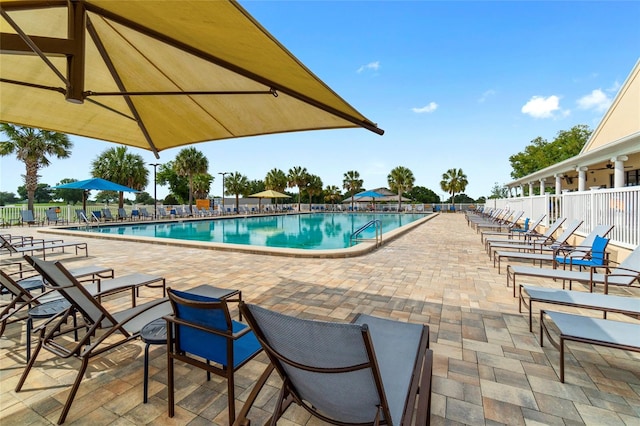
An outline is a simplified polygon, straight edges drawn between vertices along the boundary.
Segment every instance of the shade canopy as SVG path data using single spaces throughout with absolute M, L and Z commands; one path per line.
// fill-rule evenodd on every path
M 236 2 L 227 0 L 2 0 L 0 23 L 0 91 L 2 95 L 1 121 L 109 141 L 158 152 L 170 148 L 200 142 L 283 132 L 362 127 L 380 134 L 384 132 L 339 96 L 299 61 Z
M 266 190 L 261 192 L 250 195 L 248 196 L 251 198 L 291 198 L 289 195 L 281 193 L 277 191 L 271 190 Z
M 121 192 L 139 192 L 139 191 L 123 185 L 118 184 L 114 182 L 100 178 L 93 178 L 85 180 L 79 181 L 64 184 L 52 187 L 52 188 L 57 189 L 71 189 L 94 190 L 116 191 Z
M 384 197 L 385 195 L 378 192 L 372 190 L 368 190 L 354 195 L 354 199 L 370 198 L 372 199 Z

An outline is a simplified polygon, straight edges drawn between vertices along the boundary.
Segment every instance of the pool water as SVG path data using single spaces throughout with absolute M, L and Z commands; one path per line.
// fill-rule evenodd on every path
M 229 218 L 160 223 L 142 223 L 95 227 L 87 229 L 76 229 L 107 234 L 178 239 L 183 240 L 225 243 L 270 247 L 323 250 L 324 249 L 339 249 L 349 247 L 351 234 L 373 219 L 381 220 L 383 234 L 425 217 L 425 214 L 413 214 L 407 213 L 397 214 L 389 213 L 379 214 L 367 213 L 347 214 L 315 213 L 271 216 Z M 361 238 L 375 238 L 375 228 L 370 228 L 361 233 Z

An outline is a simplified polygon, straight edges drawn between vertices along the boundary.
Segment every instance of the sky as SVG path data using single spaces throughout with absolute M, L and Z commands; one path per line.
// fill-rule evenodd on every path
M 594 130 L 640 57 L 640 1 L 242 1 L 239 3 L 310 70 L 363 115 L 386 131 L 382 137 L 362 128 L 289 133 L 193 144 L 209 158 L 209 173 L 215 177 L 210 195 L 222 195 L 221 172 L 240 172 L 250 180 L 263 179 L 269 170 L 277 167 L 285 172 L 298 165 L 322 179 L 324 185 L 342 186 L 345 171 L 358 171 L 366 189 L 388 187 L 387 176 L 394 167 L 403 166 L 412 170 L 416 186 L 424 186 L 444 198 L 440 183 L 443 173 L 452 168 L 462 169 L 469 181 L 465 193 L 474 199 L 491 194 L 492 187 L 512 181 L 509 157 L 520 152 L 538 136 L 551 142 L 559 132 L 584 123 Z M 90 162 L 115 144 L 71 135 L 74 145 L 70 159 L 52 161 L 50 166 L 40 170 L 40 182 L 55 185 L 63 178 L 90 179 Z M 0 191 L 17 193 L 17 187 L 23 184 L 24 164 L 12 157 L 0 157 Z M 129 147 L 129 152 L 141 155 L 148 164 L 172 161 L 181 148 L 161 151 L 159 160 L 149 151 Z M 149 166 L 149 185 L 145 190 L 153 196 L 153 167 Z M 168 187 L 157 186 L 158 199 L 168 195 Z

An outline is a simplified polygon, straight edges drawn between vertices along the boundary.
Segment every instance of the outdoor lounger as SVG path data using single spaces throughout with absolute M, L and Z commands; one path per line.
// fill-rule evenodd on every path
M 600 266 L 604 264 L 606 256 L 605 251 L 609 240 L 605 238 L 614 227 L 610 225 L 598 225 L 581 241 L 579 246 L 572 246 L 564 243 L 566 240 L 563 235 L 544 251 L 534 253 L 530 252 L 499 250 L 494 252 L 493 259 L 494 266 L 498 265 L 498 273 L 501 273 L 501 260 L 504 258 L 520 261 L 525 261 L 530 260 L 534 263 L 539 262 L 541 267 L 543 262 L 554 262 L 554 269 L 557 264 L 581 266 Z
M 517 241 L 494 243 L 489 244 L 489 258 L 492 259 L 497 251 L 510 251 L 542 252 L 545 250 L 552 250 L 556 247 L 563 245 L 580 226 L 583 221 L 578 219 L 572 221 L 566 226 L 561 234 L 556 238 L 543 236 L 539 238 L 535 238 L 529 242 Z
M 529 312 L 529 331 L 532 331 L 533 302 L 552 304 L 583 309 L 589 309 L 602 311 L 605 320 L 608 312 L 618 313 L 638 316 L 640 319 L 640 298 L 634 297 L 592 293 L 581 291 L 553 289 L 526 285 L 520 285 L 519 298 L 519 312 L 522 312 L 523 305 Z
M 507 268 L 507 287 L 511 284 L 514 286 L 514 298 L 515 296 L 516 276 L 530 276 L 563 280 L 563 290 L 565 287 L 565 282 L 569 280 L 569 290 L 573 281 L 588 283 L 591 293 L 595 284 L 604 284 L 604 293 L 607 294 L 609 285 L 622 286 L 630 287 L 636 281 L 640 283 L 640 245 L 621 262 L 616 267 L 611 260 L 608 264 L 601 267 L 590 267 L 588 271 L 580 271 L 560 269 L 551 269 L 516 265 L 518 266 L 510 265 Z
M 0 241 L 2 244 L 2 249 L 6 250 L 11 254 L 23 254 L 28 253 L 33 255 L 36 252 L 42 252 L 43 259 L 45 259 L 47 250 L 51 250 L 61 248 L 63 252 L 66 247 L 74 247 L 76 255 L 78 254 L 78 250 L 85 250 L 85 256 L 88 256 L 88 247 L 86 242 L 65 242 L 61 240 L 33 240 L 33 243 L 27 244 L 14 244 L 0 236 Z
M 68 309 L 44 322 L 34 330 L 38 337 L 38 343 L 33 355 L 24 370 L 15 388 L 16 393 L 21 390 L 42 348 L 56 356 L 53 362 L 61 362 L 73 356 L 82 361 L 58 420 L 58 424 L 64 423 L 91 359 L 138 337 L 141 330 L 146 324 L 173 312 L 167 299 L 159 299 L 116 312 L 109 312 L 78 282 L 60 262 L 49 262 L 36 258 L 24 256 L 45 278 L 47 283 L 64 297 L 70 305 Z M 85 320 L 81 327 L 74 327 L 77 331 L 85 330 L 77 342 L 71 342 L 60 335 L 60 331 L 75 311 Z M 97 406 L 104 401 L 96 401 Z
M 516 245 L 518 247 L 529 244 L 548 244 L 552 243 L 554 239 L 553 236 L 555 232 L 559 229 L 566 220 L 567 219 L 563 217 L 557 219 L 543 234 L 532 236 L 523 240 L 513 241 L 515 240 L 501 241 L 489 241 L 485 240 L 485 249 L 491 259 L 492 245 L 495 244 L 502 244 L 509 243 L 508 247 L 511 248 Z
M 521 211 L 514 211 L 503 221 L 499 223 L 479 223 L 475 225 L 476 233 L 482 233 L 488 231 L 504 230 L 505 233 L 517 226 L 520 219 L 524 214 L 524 211 L 520 210 Z M 481 239 L 482 241 L 482 234 Z
M 252 305 L 241 303 L 240 309 L 264 348 L 271 362 L 254 387 L 238 416 L 238 424 L 249 424 L 247 416 L 254 401 L 274 369 L 278 372 L 283 381 L 270 424 L 275 424 L 291 404 L 295 403 L 322 421 L 342 425 L 427 425 L 429 420 L 433 353 L 428 348 L 428 326 L 403 322 L 360 314 L 350 323 L 323 322 L 292 317 Z
M 522 228 L 513 228 L 506 231 L 487 231 L 481 233 L 481 242 L 485 244 L 485 250 L 488 245 L 488 241 L 500 242 L 512 240 L 516 235 L 519 240 L 542 235 L 536 231 L 546 216 L 543 212 L 533 223 L 529 223 L 529 218 L 526 218 Z
M 541 310 L 540 319 L 540 345 L 544 346 L 544 337 L 545 333 L 551 343 L 560 353 L 560 381 L 564 384 L 565 370 L 565 342 L 570 341 L 630 351 L 640 352 L 640 323 L 615 321 L 565 313 Z M 559 342 L 552 338 L 549 325 L 550 320 L 559 331 Z

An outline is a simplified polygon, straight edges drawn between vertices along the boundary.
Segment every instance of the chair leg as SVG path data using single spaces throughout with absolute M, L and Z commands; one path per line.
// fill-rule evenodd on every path
M 33 354 L 30 358 L 20 379 L 16 386 L 15 391 L 19 392 L 24 384 L 29 373 L 35 362 L 43 343 L 45 330 L 43 329 L 40 333 L 39 340 L 38 344 Z
M 234 372 L 232 366 L 227 366 L 229 374 L 227 378 L 228 392 L 228 406 L 229 424 L 232 425 L 235 420 L 235 393 Z
M 58 421 L 58 424 L 62 424 L 65 420 L 74 399 L 83 377 L 89 362 L 89 358 L 85 356 L 82 359 L 82 363 L 73 385 L 70 391 L 70 393 L 64 406 L 62 412 Z
M 168 364 L 167 366 L 168 382 L 167 386 L 168 390 L 168 415 L 170 418 L 174 416 L 174 376 L 173 359 L 168 352 Z
M 31 355 L 31 333 L 33 322 L 31 317 L 30 316 L 27 320 L 26 325 L 26 361 L 29 362 Z
M 147 343 L 145 346 L 144 355 L 144 373 L 143 394 L 143 403 L 147 404 L 148 398 L 148 364 L 149 348 L 150 344 Z

